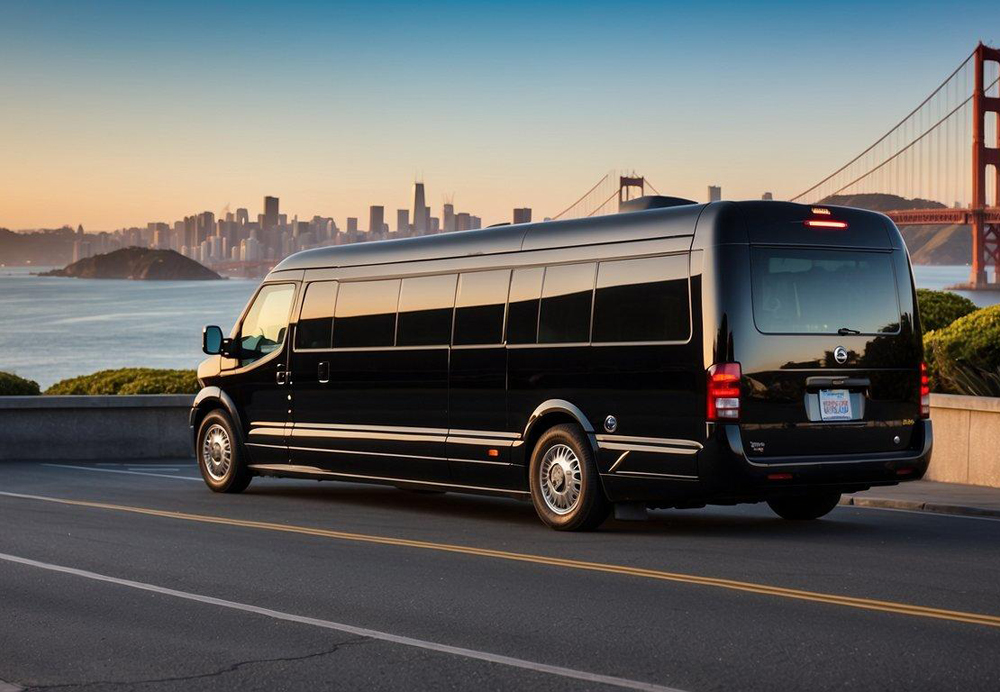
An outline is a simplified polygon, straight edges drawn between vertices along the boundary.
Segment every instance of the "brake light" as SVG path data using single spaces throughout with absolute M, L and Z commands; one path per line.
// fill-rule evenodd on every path
M 803 222 L 807 227 L 837 229 L 845 229 L 848 227 L 847 223 L 842 221 L 810 219 Z
M 740 363 L 721 363 L 712 365 L 707 371 L 707 421 L 731 420 L 739 419 L 740 405 L 740 390 L 741 368 Z
M 930 391 L 928 370 L 925 362 L 922 362 L 920 369 L 920 417 L 926 419 L 930 417 Z
M 829 209 L 820 207 L 812 207 L 810 212 L 816 215 L 821 215 L 830 216 L 831 212 Z

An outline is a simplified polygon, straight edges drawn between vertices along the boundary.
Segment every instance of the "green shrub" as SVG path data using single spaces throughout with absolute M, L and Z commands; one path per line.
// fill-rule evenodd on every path
M 9 373 L 0 371 L 0 396 L 40 395 L 40 390 L 39 385 L 34 381 L 22 378 L 16 375 Z
M 927 289 L 917 289 L 917 298 L 922 329 L 925 333 L 946 327 L 958 319 L 977 310 L 977 306 L 969 299 L 949 291 L 938 291 Z
M 199 389 L 195 371 L 142 368 L 127 368 L 114 370 L 104 370 L 91 374 L 62 380 L 48 388 L 45 393 L 49 395 L 114 395 L 137 394 L 179 394 L 196 393 Z
M 946 327 L 927 333 L 924 338 L 925 354 L 933 390 L 947 393 L 977 395 L 978 385 L 972 386 L 976 378 L 989 382 L 988 374 L 1000 368 L 1000 305 L 993 305 L 976 311 L 958 319 Z

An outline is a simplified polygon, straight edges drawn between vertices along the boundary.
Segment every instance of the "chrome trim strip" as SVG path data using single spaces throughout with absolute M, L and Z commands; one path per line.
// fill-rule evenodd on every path
M 400 434 L 450 435 L 469 437 L 482 437 L 504 439 L 517 439 L 520 434 L 507 432 L 423 427 L 373 425 L 303 422 L 297 422 L 293 424 L 296 429 L 307 430 L 317 429 L 322 430 L 377 432 Z M 266 425 L 283 425 L 281 422 Z M 265 425 L 263 423 L 253 425 Z
M 621 464 L 630 452 L 632 450 L 627 450 L 622 453 L 609 469 L 608 473 L 614 473 L 615 469 Z
M 620 471 L 614 475 L 621 476 L 635 476 L 650 477 L 667 478 L 679 480 L 694 481 L 698 481 L 698 476 L 675 474 L 656 473 L 650 472 L 628 471 Z
M 661 446 L 642 445 L 599 442 L 600 449 L 619 451 L 627 451 L 646 452 L 666 454 L 694 455 L 698 453 L 698 449 L 689 448 Z
M 513 464 L 506 462 L 482 460 L 476 460 L 457 458 L 449 458 L 448 462 L 468 463 L 479 464 L 503 466 L 513 466 Z
M 528 496 L 528 491 L 507 490 L 477 486 L 398 478 L 334 472 L 315 467 L 299 465 L 268 464 L 252 465 L 248 468 L 255 470 L 282 471 L 294 473 L 305 473 L 346 478 L 354 478 L 368 480 L 378 480 L 403 483 L 409 483 L 475 490 L 503 493 L 514 493 Z
M 460 437 L 448 436 L 447 443 L 471 445 L 509 447 L 513 445 L 514 441 L 509 439 L 486 438 L 468 437 Z
M 345 430 L 308 429 L 293 429 L 290 433 L 291 437 L 300 438 L 304 437 L 346 439 L 368 439 L 392 441 L 446 442 L 446 437 L 439 435 L 368 432 Z
M 280 437 L 284 437 L 287 433 L 285 428 L 260 427 L 256 428 L 251 428 L 248 434 L 250 436 Z
M 695 441 L 690 440 L 650 437 L 628 436 L 613 434 L 597 434 L 596 437 L 598 441 L 645 444 L 650 445 L 665 445 L 679 447 L 687 447 L 699 450 L 703 448 L 703 445 Z

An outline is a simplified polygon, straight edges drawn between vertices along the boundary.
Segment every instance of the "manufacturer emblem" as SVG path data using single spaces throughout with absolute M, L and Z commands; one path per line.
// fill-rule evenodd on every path
M 616 417 L 612 415 L 606 417 L 604 423 L 604 427 L 607 432 L 612 433 L 616 431 L 618 424 Z
M 837 363 L 842 364 L 846 363 L 848 359 L 848 353 L 846 349 L 842 346 L 837 346 L 834 351 L 834 357 Z

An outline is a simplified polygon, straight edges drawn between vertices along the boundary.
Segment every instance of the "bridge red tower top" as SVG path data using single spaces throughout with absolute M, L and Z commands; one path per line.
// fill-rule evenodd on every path
M 972 165 L 972 230 L 973 252 L 970 282 L 975 288 L 987 285 L 986 266 L 993 264 L 995 280 L 1000 282 L 1000 225 L 987 222 L 986 210 L 989 205 L 986 195 L 987 168 L 992 166 L 996 182 L 996 195 L 1000 197 L 1000 126 L 992 146 L 988 146 L 985 140 L 985 119 L 987 113 L 995 113 L 1000 124 L 1000 98 L 987 96 L 984 75 L 984 66 L 987 61 L 1000 64 L 1000 50 L 979 43 L 974 54 Z M 992 207 L 1000 207 L 1000 199 L 994 199 Z

